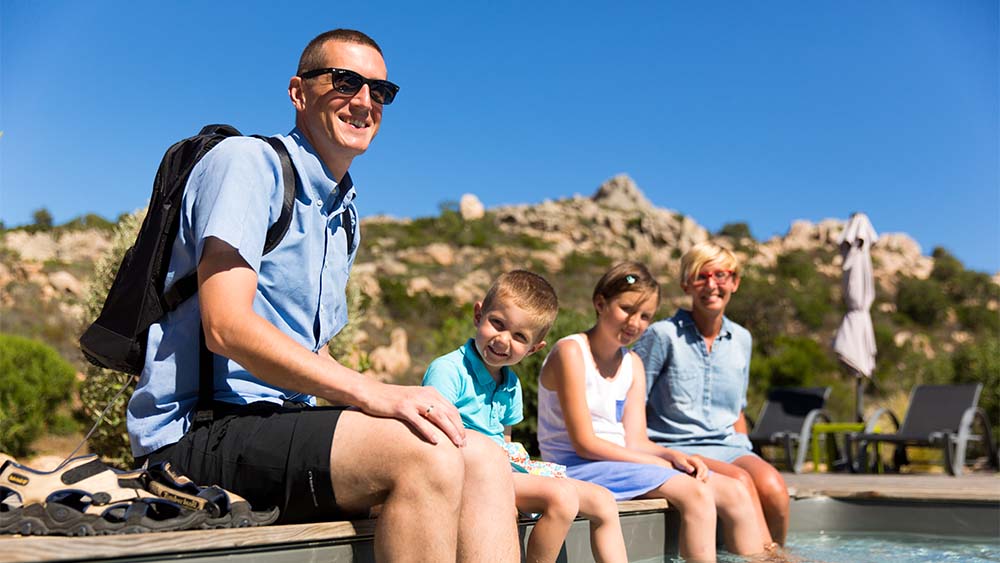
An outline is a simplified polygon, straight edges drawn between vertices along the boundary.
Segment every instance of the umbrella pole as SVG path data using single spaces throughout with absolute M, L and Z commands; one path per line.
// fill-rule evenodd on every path
M 860 374 L 856 374 L 856 422 L 864 422 L 863 415 L 864 415 L 863 404 L 863 395 L 864 377 Z

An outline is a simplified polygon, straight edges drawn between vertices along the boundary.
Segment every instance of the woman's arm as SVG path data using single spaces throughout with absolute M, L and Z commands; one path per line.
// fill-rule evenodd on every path
M 734 425 L 734 429 L 737 433 L 748 434 L 749 432 L 748 425 L 743 411 L 741 410 L 738 415 L 738 417 Z
M 578 456 L 585 459 L 596 460 L 623 461 L 652 464 L 672 467 L 664 459 L 650 454 L 624 447 L 598 437 L 594 432 L 586 395 L 582 350 L 577 342 L 565 341 L 558 343 L 544 365 L 539 382 L 548 389 L 557 393 L 562 410 L 570 440 Z
M 626 445 L 630 449 L 654 456 L 669 462 L 672 466 L 687 473 L 693 473 L 696 478 L 703 479 L 707 476 L 707 468 L 702 460 L 684 453 L 661 446 L 653 442 L 648 438 L 645 412 L 645 401 L 646 395 L 645 384 L 646 380 L 642 361 L 636 353 L 630 352 L 632 356 L 633 372 L 633 381 L 627 394 L 625 407 L 622 421 L 625 429 Z

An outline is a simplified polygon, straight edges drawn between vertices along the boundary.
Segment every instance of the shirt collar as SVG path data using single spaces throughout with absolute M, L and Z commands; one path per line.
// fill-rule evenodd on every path
M 305 195 L 309 198 L 310 202 L 319 200 L 324 202 L 323 207 L 328 210 L 332 209 L 340 199 L 346 204 L 354 200 L 356 193 L 351 175 L 347 171 L 339 184 L 323 162 L 314 148 L 297 127 L 288 134 L 301 149 L 298 156 L 299 175 L 303 180 L 308 178 L 308 182 L 302 182 Z
M 683 309 L 678 309 L 674 316 L 674 318 L 679 326 L 685 328 L 690 327 L 691 330 L 697 330 L 693 317 L 690 311 Z M 724 338 L 730 338 L 733 334 L 732 329 L 733 323 L 727 317 L 723 316 L 722 326 L 721 327 L 719 337 Z
M 497 390 L 511 390 L 515 387 L 516 376 L 510 368 L 505 366 L 500 370 L 503 375 L 503 381 L 499 385 L 495 383 L 493 377 L 489 372 L 486 365 L 482 360 L 475 346 L 475 342 L 474 338 L 470 338 L 462 348 L 463 355 L 468 359 L 469 365 L 471 365 L 474 379 L 482 386 L 489 388 L 497 387 Z

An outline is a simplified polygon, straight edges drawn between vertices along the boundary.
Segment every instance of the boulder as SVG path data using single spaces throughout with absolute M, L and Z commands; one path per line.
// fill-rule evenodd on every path
M 604 207 L 623 210 L 634 210 L 645 211 L 654 208 L 632 179 L 627 174 L 620 174 L 603 183 L 590 199 Z
M 48 282 L 57 293 L 79 297 L 84 296 L 84 284 L 78 280 L 71 274 L 65 271 L 56 271 L 48 275 Z
M 373 372 L 380 374 L 387 374 L 393 376 L 403 375 L 409 368 L 411 364 L 411 358 L 407 349 L 407 332 L 401 328 L 395 328 L 390 332 L 390 345 L 375 348 L 369 356 Z
M 463 219 L 467 221 L 481 219 L 485 214 L 485 209 L 478 197 L 470 193 L 466 193 L 461 196 L 459 207 L 460 213 Z

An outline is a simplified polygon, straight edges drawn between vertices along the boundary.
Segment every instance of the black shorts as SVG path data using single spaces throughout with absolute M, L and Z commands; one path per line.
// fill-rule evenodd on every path
M 168 461 L 177 469 L 200 485 L 218 485 L 247 499 L 256 510 L 276 506 L 280 509 L 279 523 L 293 523 L 337 520 L 359 516 L 345 513 L 337 508 L 330 475 L 331 445 L 336 425 L 345 407 L 291 407 L 262 402 L 245 405 L 235 405 L 216 402 L 214 421 L 193 426 L 177 443 L 164 447 L 137 461 L 142 462 Z

